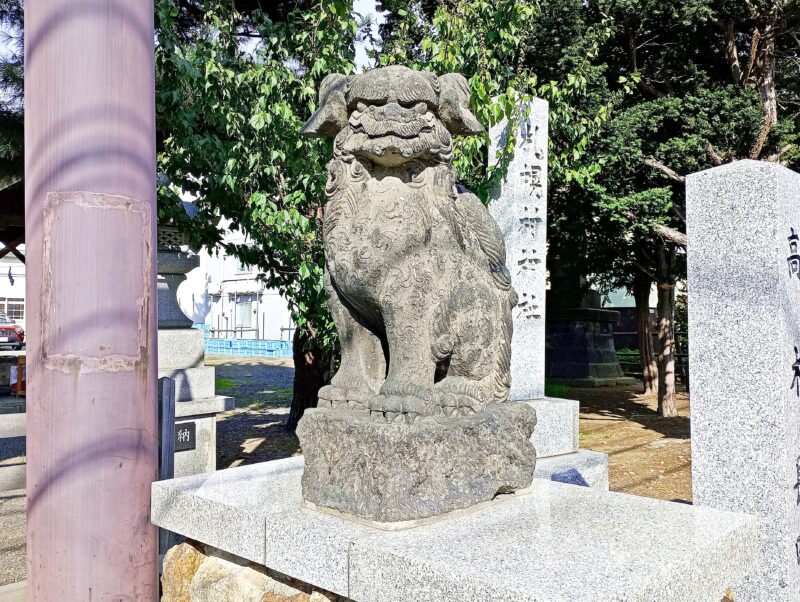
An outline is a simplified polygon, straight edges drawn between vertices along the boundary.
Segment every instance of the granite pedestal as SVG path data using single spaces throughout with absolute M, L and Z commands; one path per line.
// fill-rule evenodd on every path
M 688 281 L 691 394 L 692 491 L 695 504 L 759 515 L 763 534 L 760 569 L 734 590 L 737 602 L 800 601 L 800 351 L 800 175 L 772 162 L 741 161 L 691 175 L 687 177 Z
M 526 492 L 503 497 L 433 523 L 398 531 L 386 531 L 304 507 L 301 492 L 302 458 L 291 458 L 154 483 L 151 512 L 154 524 L 235 556 L 241 566 L 251 562 L 269 569 L 270 574 L 279 574 L 359 602 L 410 600 L 538 601 L 719 602 L 726 588 L 738 584 L 755 562 L 757 554 L 757 526 L 753 517 L 536 479 Z
M 521 108 L 521 120 L 513 126 L 505 119 L 490 128 L 490 156 L 494 162 L 510 135 L 515 137 L 515 145 L 506 174 L 492 194 L 490 212 L 502 231 L 513 285 L 519 296 L 519 302 L 513 313 L 510 401 L 526 402 L 537 411 L 537 424 L 532 437 L 539 463 L 553 457 L 559 457 L 554 475 L 570 474 L 574 481 L 593 487 L 608 489 L 607 455 L 595 452 L 579 453 L 579 401 L 545 397 L 545 330 L 547 174 L 548 102 L 535 98 L 531 104 Z
M 619 312 L 592 307 L 580 307 L 567 309 L 551 309 L 547 315 L 547 347 L 546 370 L 548 381 L 579 387 L 595 387 L 633 385 L 637 383 L 636 379 L 625 376 L 619 361 L 614 344 L 613 332 L 614 326 L 619 321 Z

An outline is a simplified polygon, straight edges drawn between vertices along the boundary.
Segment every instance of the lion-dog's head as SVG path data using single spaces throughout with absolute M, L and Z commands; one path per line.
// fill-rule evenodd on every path
M 452 135 L 474 135 L 485 131 L 469 109 L 469 87 L 466 79 L 460 74 L 447 74 L 438 77 L 432 73 L 415 71 L 403 66 L 389 66 L 349 77 L 339 74 L 327 75 L 320 87 L 318 109 L 304 125 L 301 132 L 304 136 L 336 137 L 335 147 L 338 154 L 368 161 L 387 168 L 398 167 L 410 161 L 426 164 L 447 163 L 452 155 Z

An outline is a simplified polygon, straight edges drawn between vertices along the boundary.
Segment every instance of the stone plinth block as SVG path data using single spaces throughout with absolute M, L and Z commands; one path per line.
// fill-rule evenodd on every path
M 189 328 L 185 329 L 158 329 L 158 366 L 161 371 L 198 367 L 203 365 L 205 353 L 204 348 L 204 334 L 200 329 Z
M 215 415 L 219 413 L 231 410 L 235 408 L 235 398 L 226 396 L 212 396 L 212 397 L 183 401 L 176 403 L 175 412 L 176 418 L 183 418 L 207 415 Z
M 534 99 L 529 105 L 522 108 L 522 119 L 516 123 L 510 123 L 505 119 L 490 128 L 490 162 L 494 162 L 510 136 L 514 135 L 515 145 L 505 176 L 493 192 L 489 210 L 501 230 L 506 248 L 507 265 L 511 273 L 512 285 L 518 294 L 519 300 L 513 311 L 513 326 L 510 401 L 518 401 L 544 397 L 546 253 L 548 109 L 548 103 L 541 99 Z
M 526 404 L 508 403 L 491 406 L 483 411 L 461 418 L 438 417 L 407 424 L 377 422 L 351 410 L 313 410 L 306 413 L 296 430 L 305 456 L 303 483 L 303 497 L 316 506 L 333 509 L 365 519 L 380 522 L 413 521 L 461 509 L 493 498 L 498 494 L 522 489 L 531 484 L 537 455 L 530 441 L 536 420 L 535 412 Z
M 738 584 L 757 561 L 757 522 L 750 516 L 537 479 L 525 493 L 502 496 L 487 504 L 432 523 L 400 531 L 386 531 L 304 507 L 301 492 L 302 458 L 292 458 L 153 483 L 152 514 L 155 524 L 239 557 L 243 567 L 252 561 L 284 575 L 359 602 L 447 600 L 581 602 L 613 601 L 640 602 L 719 602 L 726 588 Z
M 695 504 L 759 515 L 762 527 L 761 565 L 740 588 L 733 589 L 737 602 L 768 601 L 800 601 L 800 350 L 800 175 L 772 162 L 741 161 L 688 176 L 687 197 L 690 370 L 692 383 L 691 424 L 693 499 Z
M 174 459 L 174 473 L 175 477 L 187 476 L 216 470 L 217 434 L 216 424 L 218 414 L 235 408 L 235 401 L 233 397 L 219 396 L 214 396 L 208 398 L 180 401 L 175 404 L 175 424 L 178 429 L 188 425 L 194 434 L 194 445 L 187 449 L 182 450 L 176 449 Z
M 166 377 L 172 378 L 175 382 L 175 397 L 176 401 L 181 402 L 196 399 L 209 398 L 215 396 L 215 368 L 212 366 L 200 366 L 194 368 L 159 370 L 159 378 Z
M 539 399 L 531 400 L 524 402 L 536 411 L 536 427 L 531 439 L 538 459 L 565 454 L 571 454 L 577 452 L 579 448 L 579 401 L 546 397 Z

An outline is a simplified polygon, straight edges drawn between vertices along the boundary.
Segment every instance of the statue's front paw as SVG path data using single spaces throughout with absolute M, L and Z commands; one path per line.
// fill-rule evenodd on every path
M 337 385 L 326 385 L 320 389 L 318 396 L 318 407 L 324 409 L 328 408 L 349 407 L 356 409 L 366 409 L 369 398 L 375 394 L 370 390 L 358 387 L 345 387 Z
M 467 416 L 485 409 L 486 404 L 478 400 L 471 396 L 461 393 L 449 391 L 445 388 L 436 388 L 434 391 L 434 403 L 437 407 L 437 411 L 447 416 Z
M 474 394 L 475 383 L 458 376 L 449 376 L 433 386 L 433 403 L 437 406 L 437 411 L 447 416 L 468 416 L 485 409 L 488 404 L 476 398 Z
M 413 424 L 430 413 L 430 405 L 421 399 L 405 395 L 390 395 L 380 394 L 372 397 L 368 402 L 368 409 L 370 413 L 370 419 L 375 421 L 404 424 Z

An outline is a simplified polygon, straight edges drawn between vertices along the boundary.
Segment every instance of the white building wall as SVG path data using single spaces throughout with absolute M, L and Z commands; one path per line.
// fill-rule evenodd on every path
M 25 265 L 11 253 L 0 259 L 0 312 L 5 313 L 24 328 L 25 324 L 25 298 L 26 288 Z M 20 251 L 24 252 L 24 247 L 20 247 Z
M 220 338 L 236 338 L 282 340 L 291 340 L 293 324 L 291 320 L 288 303 L 278 292 L 267 288 L 257 279 L 258 271 L 254 268 L 242 266 L 236 257 L 226 255 L 221 248 L 218 252 L 210 254 L 204 250 L 200 254 L 200 266 L 189 273 L 186 280 L 178 289 L 178 301 L 181 308 L 196 324 L 207 324 L 211 329 L 212 336 Z M 242 244 L 247 241 L 240 232 L 229 232 L 223 242 Z

